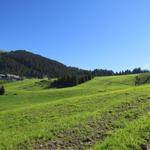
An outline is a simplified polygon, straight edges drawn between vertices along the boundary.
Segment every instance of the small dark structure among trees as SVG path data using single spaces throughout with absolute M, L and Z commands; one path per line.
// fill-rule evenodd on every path
M 23 78 L 17 75 L 11 74 L 0 74 L 0 80 L 23 80 Z
M 5 89 L 3 85 L 1 86 L 0 87 L 0 95 L 4 95 L 5 93 Z

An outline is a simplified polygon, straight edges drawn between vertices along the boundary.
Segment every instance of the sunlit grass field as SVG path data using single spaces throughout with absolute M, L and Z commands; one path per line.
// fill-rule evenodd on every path
M 47 82 L 37 79 L 26 79 L 23 81 L 15 81 L 8 83 L 3 83 L 7 92 L 4 96 L 0 96 L 0 150 L 18 150 L 16 149 L 25 150 L 39 149 L 46 150 L 44 149 L 57 150 L 80 150 L 84 149 L 97 150 L 139 150 L 149 146 L 150 142 L 150 84 L 144 84 L 139 86 L 135 86 L 135 77 L 138 75 L 128 75 L 124 76 L 96 77 L 92 80 L 80 85 L 74 87 L 59 89 L 50 89 L 46 88 Z

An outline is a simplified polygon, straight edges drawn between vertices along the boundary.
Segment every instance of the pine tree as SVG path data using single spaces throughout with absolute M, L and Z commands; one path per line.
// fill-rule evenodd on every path
M 4 95 L 5 94 L 5 90 L 4 86 L 1 86 L 0 89 L 0 95 Z

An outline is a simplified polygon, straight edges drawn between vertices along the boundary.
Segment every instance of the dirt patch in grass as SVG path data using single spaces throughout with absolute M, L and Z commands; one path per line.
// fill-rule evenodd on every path
M 141 115 L 145 113 L 150 110 L 149 106 L 145 106 L 144 109 L 137 109 L 149 100 L 148 98 L 138 98 L 133 102 L 127 102 L 120 105 L 111 110 L 110 110 L 99 116 L 97 113 L 96 119 L 92 119 L 88 120 L 86 124 L 84 125 L 81 124 L 69 130 L 59 133 L 52 139 L 46 142 L 39 140 L 40 141 L 30 145 L 30 149 L 29 146 L 27 149 L 25 142 L 24 144 L 20 144 L 18 147 L 19 150 L 29 149 L 42 150 L 60 150 L 58 149 L 65 150 L 83 150 L 89 148 L 93 145 L 99 142 L 102 142 L 107 136 L 111 134 L 111 130 L 112 131 L 118 128 L 124 128 L 124 124 L 120 125 L 116 125 L 115 123 L 116 121 L 120 121 L 122 119 L 126 121 L 132 121 Z M 126 113 L 129 112 L 131 113 Z
M 145 141 L 147 141 L 143 144 L 141 144 L 140 148 L 141 146 L 140 150 L 150 150 L 150 136 L 146 138 Z

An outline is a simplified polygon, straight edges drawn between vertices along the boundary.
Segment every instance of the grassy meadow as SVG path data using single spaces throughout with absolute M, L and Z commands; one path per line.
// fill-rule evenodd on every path
M 128 75 L 124 76 L 97 77 L 83 84 L 73 87 L 58 89 L 51 89 L 45 88 L 50 81 L 45 81 L 37 79 L 26 79 L 22 81 L 15 81 L 7 83 L 3 83 L 6 90 L 5 96 L 0 96 L 0 150 L 49 150 L 83 150 L 81 149 L 93 150 L 144 150 L 145 147 L 149 148 L 150 142 L 150 84 L 143 84 L 135 87 L 135 77 L 138 75 Z

